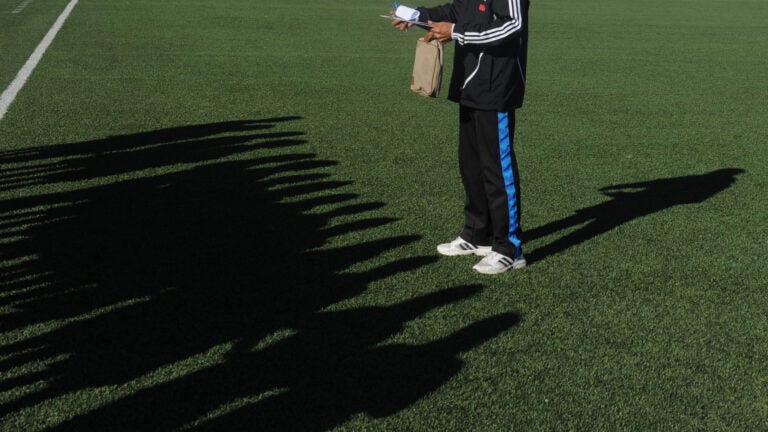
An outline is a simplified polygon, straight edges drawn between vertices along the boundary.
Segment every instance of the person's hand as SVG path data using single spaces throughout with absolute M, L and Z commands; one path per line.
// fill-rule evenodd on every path
M 449 22 L 438 22 L 428 21 L 429 26 L 434 38 L 441 42 L 447 41 L 451 39 L 451 34 L 453 26 L 453 23 Z
M 407 31 L 407 29 L 413 26 L 413 23 L 402 21 L 397 19 L 393 19 L 392 24 L 394 26 L 398 29 L 402 31 Z
M 406 22 L 396 18 L 394 18 L 395 11 L 390 11 L 390 15 L 393 16 L 392 25 L 393 26 L 402 31 L 407 31 L 407 29 L 413 26 L 413 23 Z

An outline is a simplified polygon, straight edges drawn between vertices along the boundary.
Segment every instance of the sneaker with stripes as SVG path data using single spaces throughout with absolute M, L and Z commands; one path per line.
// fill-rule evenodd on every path
M 437 250 L 440 254 L 448 256 L 469 255 L 473 254 L 479 256 L 485 256 L 491 253 L 491 246 L 479 246 L 466 241 L 459 236 L 456 239 L 449 243 L 440 244 L 437 246 Z
M 497 252 L 491 252 L 473 267 L 474 270 L 483 274 L 497 274 L 502 273 L 510 269 L 519 269 L 524 267 L 528 264 L 521 250 L 516 254 L 516 257 L 512 258 Z

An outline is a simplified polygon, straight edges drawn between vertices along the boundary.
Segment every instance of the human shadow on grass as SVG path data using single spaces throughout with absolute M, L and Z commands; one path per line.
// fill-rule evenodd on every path
M 70 410 L 68 422 L 48 424 L 54 430 L 172 430 L 177 428 L 223 430 L 325 430 L 361 412 L 383 417 L 401 410 L 439 387 L 463 368 L 458 355 L 514 326 L 520 319 L 515 313 L 493 316 L 429 342 L 413 345 L 387 343 L 405 324 L 445 305 L 459 304 L 478 293 L 481 286 L 414 287 L 422 296 L 395 295 L 399 302 L 382 306 L 332 308 L 363 293 L 371 283 L 432 263 L 432 255 L 385 259 L 379 258 L 418 239 L 416 235 L 382 236 L 376 229 L 396 219 L 370 215 L 386 206 L 346 191 L 352 182 L 334 180 L 330 169 L 337 163 L 301 151 L 303 132 L 287 129 L 301 119 L 286 117 L 183 127 L 91 141 L 0 153 L 4 166 L 0 188 L 21 196 L 0 202 L 0 240 L 4 243 L 0 305 L 4 309 L 0 355 L 0 416 L 13 421 L 46 422 L 49 410 Z M 344 241 L 353 232 L 366 233 L 356 242 Z
M 539 261 L 607 232 L 627 222 L 679 205 L 701 203 L 729 187 L 736 181 L 736 177 L 746 171 L 736 168 L 726 168 L 699 175 L 693 175 L 653 180 L 644 182 L 622 184 L 605 187 L 599 190 L 612 199 L 596 205 L 578 210 L 572 215 L 525 232 L 526 240 L 533 240 L 551 235 L 559 231 L 586 224 L 572 232 L 527 254 L 532 262 Z

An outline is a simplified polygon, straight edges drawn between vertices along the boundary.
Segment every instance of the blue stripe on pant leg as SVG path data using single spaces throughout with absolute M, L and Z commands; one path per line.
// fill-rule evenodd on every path
M 519 215 L 515 181 L 512 160 L 512 152 L 509 125 L 509 114 L 506 112 L 498 112 L 498 127 L 501 167 L 505 185 L 507 196 L 509 215 L 509 226 L 508 239 L 516 248 L 520 248 L 521 244 L 521 240 L 516 236 L 519 226 Z

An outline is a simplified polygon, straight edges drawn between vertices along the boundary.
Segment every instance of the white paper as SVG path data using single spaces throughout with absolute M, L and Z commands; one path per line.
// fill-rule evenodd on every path
M 418 10 L 410 8 L 406 6 L 398 6 L 395 12 L 395 16 L 400 19 L 404 21 L 418 21 L 419 16 L 420 14 Z

